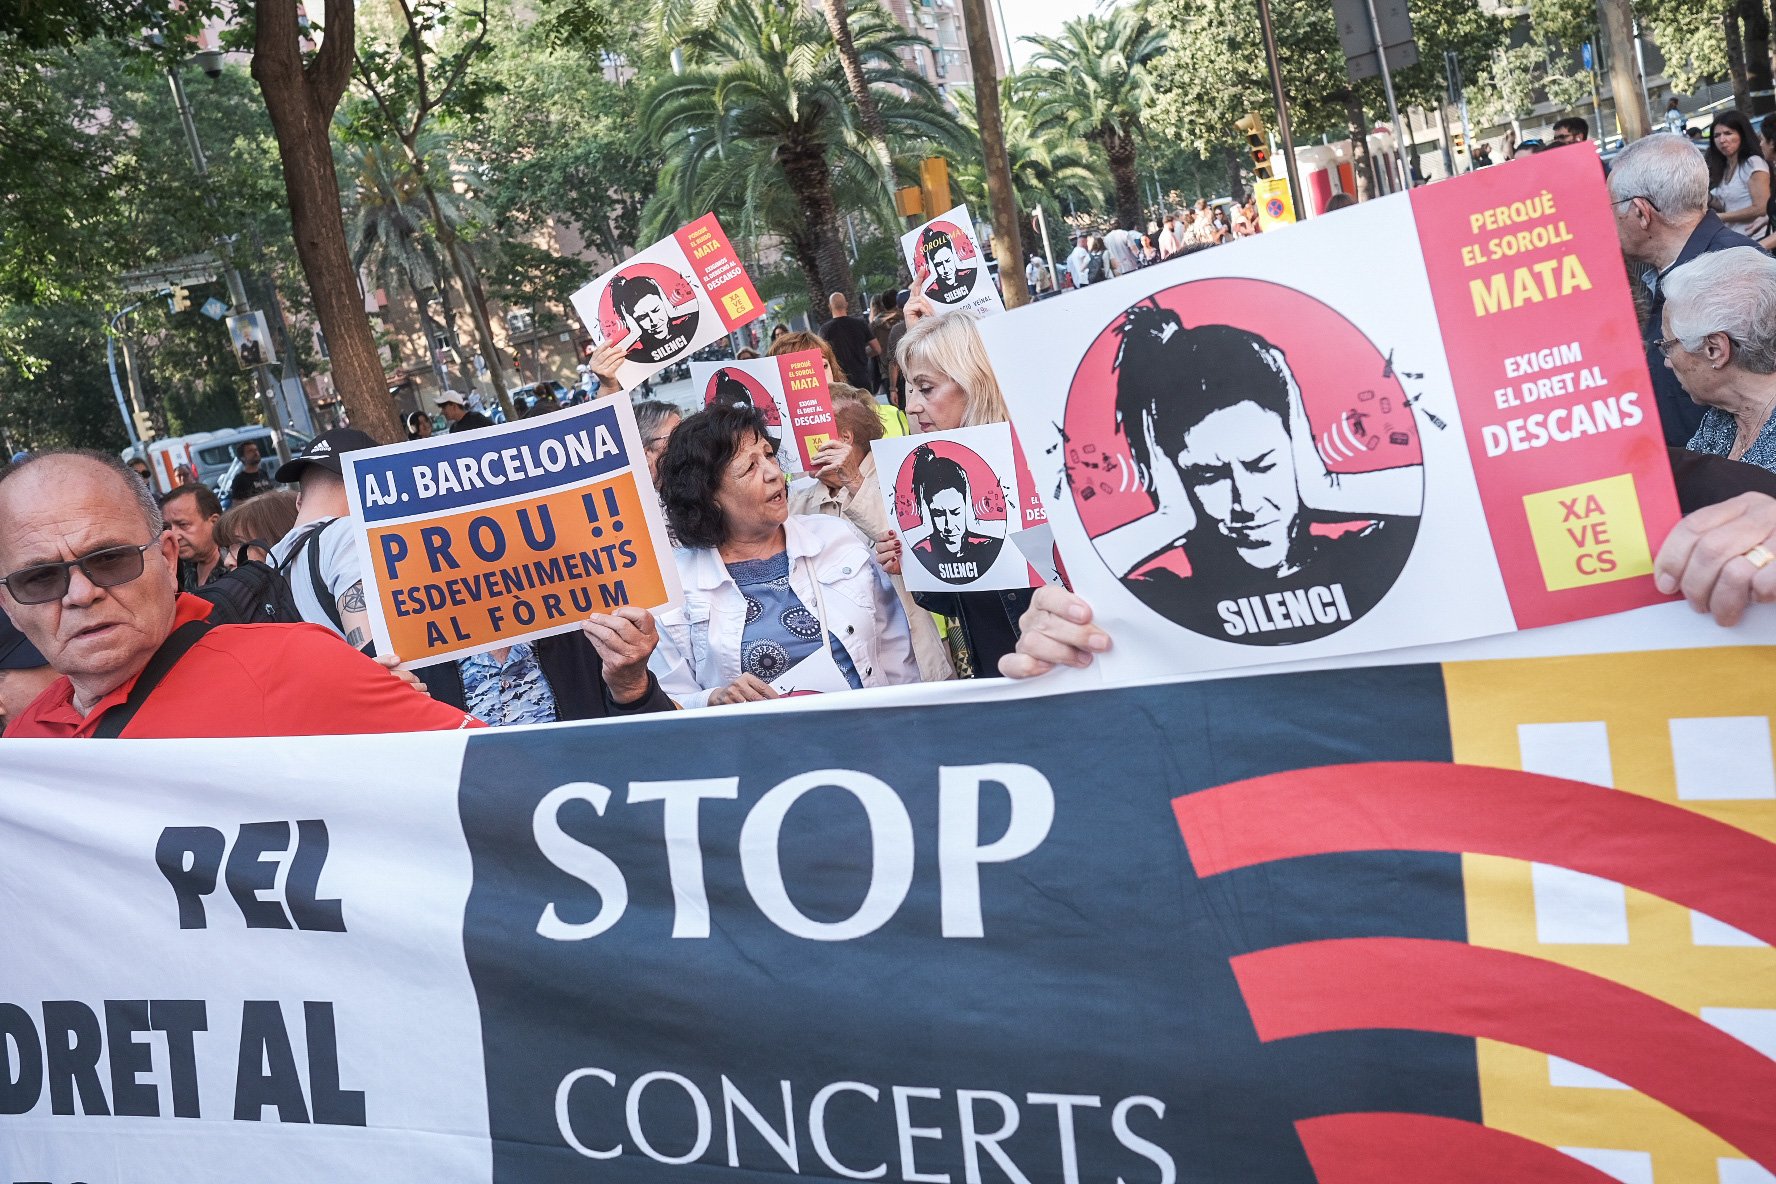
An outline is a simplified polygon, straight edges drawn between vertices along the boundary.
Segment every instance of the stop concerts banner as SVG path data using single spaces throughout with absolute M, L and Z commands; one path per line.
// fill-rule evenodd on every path
M 1072 582 L 1130 644 L 1113 651 L 1109 669 L 1130 678 L 1428 643 L 1559 622 L 1657 602 L 1651 558 L 1679 515 L 1601 167 L 1590 151 L 1552 151 L 1172 261 L 980 324 Z
M 1776 1169 L 1776 791 L 1770 725 L 1776 630 L 1723 632 L 1679 606 L 1359 664 L 1118 689 L 944 684 L 605 723 L 490 732 L 259 742 L 5 742 L 0 815 L 0 1180 L 136 1184 L 743 1182 L 791 1179 L 1057 1184 L 1750 1181 Z

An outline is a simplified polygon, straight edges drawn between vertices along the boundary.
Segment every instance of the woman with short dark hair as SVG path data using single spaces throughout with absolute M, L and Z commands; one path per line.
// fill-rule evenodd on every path
M 659 465 L 659 489 L 669 525 L 679 543 L 674 552 L 684 591 L 684 605 L 658 612 L 660 640 L 651 664 L 665 690 L 686 707 L 764 700 L 792 690 L 834 690 L 919 681 L 906 615 L 889 580 L 859 532 L 839 518 L 789 513 L 788 487 L 757 409 L 714 405 L 685 419 L 673 434 Z

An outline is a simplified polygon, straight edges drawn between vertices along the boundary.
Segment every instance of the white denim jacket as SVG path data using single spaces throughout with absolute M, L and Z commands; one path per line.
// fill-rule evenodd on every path
M 855 528 L 840 519 L 817 515 L 791 515 L 784 524 L 792 590 L 806 607 L 822 617 L 826 630 L 841 641 L 865 687 L 918 682 L 921 675 L 913 653 L 907 620 L 890 581 Z M 686 708 L 705 706 L 711 693 L 735 681 L 741 673 L 741 650 L 747 600 L 715 549 L 674 548 L 684 592 L 684 605 L 655 611 L 660 638 L 649 664 L 664 691 Z

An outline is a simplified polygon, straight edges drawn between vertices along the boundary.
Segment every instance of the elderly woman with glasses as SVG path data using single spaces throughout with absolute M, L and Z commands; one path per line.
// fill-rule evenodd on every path
M 685 419 L 672 435 L 659 465 L 659 490 L 677 546 L 674 551 L 684 591 L 683 605 L 658 612 L 660 641 L 650 662 L 662 687 L 685 708 L 755 701 L 806 691 L 833 691 L 920 681 L 906 614 L 866 540 L 853 526 L 837 517 L 791 514 L 786 482 L 762 418 L 756 408 L 713 405 Z
M 1657 342 L 1669 367 L 1694 402 L 1706 409 L 1700 426 L 1688 444 L 1690 450 L 1746 462 L 1776 472 L 1776 424 L 1771 414 L 1776 405 L 1776 260 L 1756 251 L 1735 250 L 1703 255 L 1671 271 L 1664 281 L 1663 339 Z

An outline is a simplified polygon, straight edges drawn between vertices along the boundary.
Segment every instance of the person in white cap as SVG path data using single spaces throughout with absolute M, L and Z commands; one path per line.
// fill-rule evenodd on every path
M 482 413 L 469 408 L 467 397 L 459 392 L 447 390 L 433 399 L 449 424 L 447 432 L 451 434 L 470 431 L 493 426 L 492 421 Z

